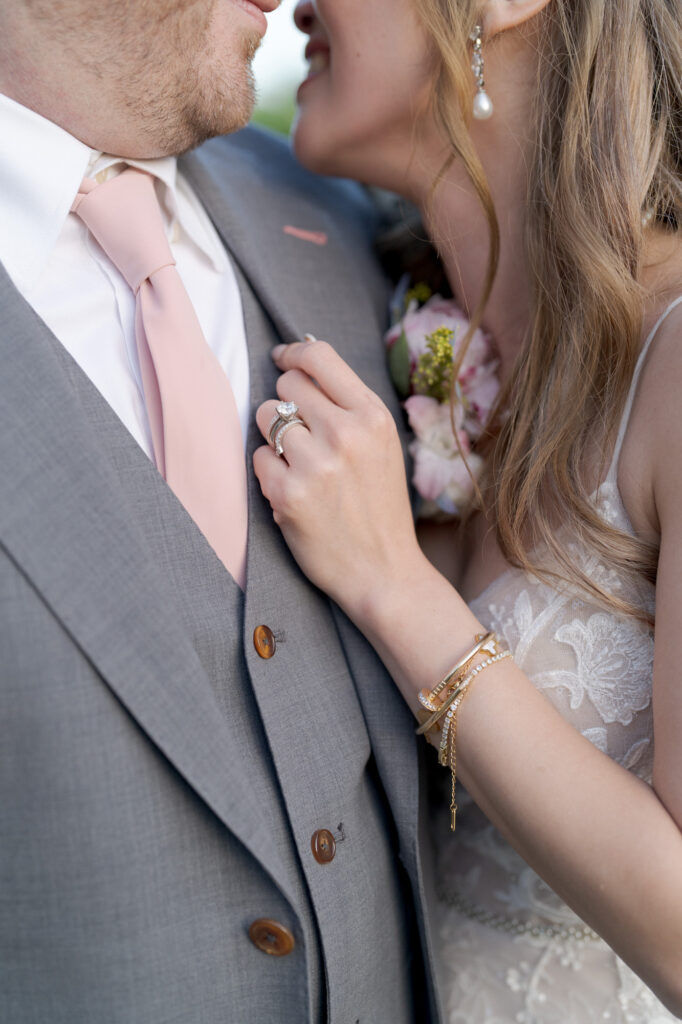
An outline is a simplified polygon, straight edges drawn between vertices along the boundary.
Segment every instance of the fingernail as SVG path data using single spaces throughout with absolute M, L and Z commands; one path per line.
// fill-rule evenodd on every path
M 314 335 L 310 333 L 306 333 L 303 337 L 303 341 L 307 343 L 315 342 L 318 340 Z
M 272 349 L 271 354 L 273 360 L 277 360 L 281 355 L 285 349 L 286 346 L 283 344 L 279 344 Z

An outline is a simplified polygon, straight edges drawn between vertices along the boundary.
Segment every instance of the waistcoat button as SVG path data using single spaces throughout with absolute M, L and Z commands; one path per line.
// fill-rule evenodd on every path
M 253 639 L 255 650 L 261 658 L 266 659 L 273 657 L 276 649 L 276 643 L 274 635 L 271 629 L 265 625 L 259 625 L 254 629 Z
M 321 864 L 325 864 L 330 862 L 334 859 L 336 850 L 336 843 L 333 835 L 328 829 L 321 829 L 313 833 L 311 840 L 311 847 L 313 855 L 316 861 Z
M 261 951 L 272 956 L 284 956 L 289 954 L 295 946 L 295 940 L 293 934 L 283 925 L 271 919 L 256 919 L 249 928 L 249 936 L 254 945 Z

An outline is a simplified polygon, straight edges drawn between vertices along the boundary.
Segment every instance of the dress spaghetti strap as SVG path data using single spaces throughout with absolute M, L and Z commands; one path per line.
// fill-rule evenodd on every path
M 657 321 L 647 337 L 638 358 L 621 420 L 610 466 L 604 482 L 615 479 L 617 473 L 618 463 L 635 397 L 640 376 L 650 347 L 660 327 L 674 309 L 682 303 L 682 294 L 671 302 Z

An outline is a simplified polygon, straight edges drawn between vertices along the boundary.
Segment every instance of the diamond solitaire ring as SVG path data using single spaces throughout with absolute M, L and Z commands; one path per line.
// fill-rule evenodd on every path
M 308 429 L 307 425 L 300 415 L 298 406 L 293 402 L 281 401 L 276 407 L 274 416 L 268 428 L 268 443 L 274 450 L 277 456 L 281 457 L 285 454 L 282 442 L 283 437 L 292 427 L 300 425 Z
M 297 405 L 292 402 L 282 401 L 276 407 L 275 414 L 268 428 L 268 443 L 274 447 L 274 439 L 278 429 L 286 423 L 294 421 L 298 416 L 299 410 Z

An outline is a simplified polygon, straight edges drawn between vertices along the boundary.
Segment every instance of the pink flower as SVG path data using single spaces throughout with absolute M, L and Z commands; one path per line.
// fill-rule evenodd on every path
M 405 401 L 404 406 L 408 414 L 409 424 L 416 436 L 435 450 L 439 450 L 445 455 L 450 455 L 456 452 L 457 448 L 454 438 L 450 413 L 450 406 L 446 403 L 442 404 L 433 398 L 421 395 L 412 395 Z M 456 417 L 455 422 L 456 428 L 461 429 L 462 409 L 456 408 L 455 413 Z M 469 451 L 469 441 L 465 434 L 465 451 Z
M 449 402 L 422 394 L 411 394 L 404 403 L 415 438 L 409 449 L 414 461 L 413 483 L 425 502 L 421 515 L 429 515 L 439 511 L 458 516 L 470 504 L 475 493 L 474 481 L 479 479 L 483 469 L 483 459 L 471 450 L 471 443 L 479 439 L 499 394 L 498 367 L 489 336 L 478 328 L 471 338 L 458 373 L 454 414 L 454 433 Z M 399 371 L 393 378 L 403 394 L 407 391 L 407 374 L 412 377 L 420 356 L 427 351 L 427 337 L 443 327 L 453 332 L 452 346 L 455 359 L 469 326 L 466 316 L 453 300 L 434 295 L 420 309 L 414 302 L 400 321 L 391 328 L 385 339 L 389 350 L 404 333 L 407 344 L 406 356 L 396 348 L 393 360 Z M 408 386 L 415 387 L 411 378 Z
M 419 308 L 413 304 L 398 323 L 389 330 L 384 338 L 389 348 L 398 338 L 404 329 L 411 357 L 414 364 L 426 348 L 426 337 L 441 327 L 453 330 L 455 350 L 467 331 L 469 323 L 465 315 L 453 299 L 445 299 L 436 294 Z M 474 368 L 490 358 L 490 343 L 487 335 L 480 329 L 473 334 L 461 372 L 464 377 L 470 368 Z
M 425 349 L 426 337 L 442 326 L 453 330 L 456 344 L 464 335 L 468 326 L 466 317 L 453 300 L 447 300 L 437 295 L 431 298 L 420 308 L 410 307 L 402 319 L 389 330 L 385 337 L 386 344 L 389 348 L 398 338 L 404 329 L 413 366 Z
M 483 467 L 482 459 L 471 452 L 469 438 L 464 430 L 458 429 L 457 435 L 466 458 L 466 466 L 457 446 L 452 428 L 449 404 L 439 404 L 435 399 L 414 394 L 405 403 L 410 425 L 415 433 L 415 438 L 409 449 L 414 461 L 413 484 L 422 497 L 442 511 L 454 515 L 458 514 L 470 503 L 474 493 L 473 477 L 478 480 Z M 432 511 L 427 507 L 422 513 Z
M 492 353 L 489 335 L 477 328 L 468 345 L 467 351 L 458 375 L 459 391 L 470 411 L 467 423 L 478 437 L 497 396 L 499 385 L 496 374 L 498 364 Z M 416 366 L 418 359 L 426 350 L 426 338 L 440 328 L 453 330 L 453 349 L 455 353 L 466 334 L 469 324 L 465 315 L 454 300 L 435 295 L 420 308 L 410 307 L 404 317 L 389 330 L 384 338 L 389 349 L 404 331 L 408 347 L 412 371 Z M 473 421 L 469 422 L 472 414 Z
M 500 386 L 497 374 L 498 364 L 496 360 L 475 367 L 465 385 L 461 385 L 461 391 L 466 401 L 467 407 L 467 414 L 465 418 L 466 428 L 472 440 L 478 439 L 484 426 L 487 422 L 498 395 Z
M 467 454 L 467 463 L 472 475 L 470 476 L 463 459 L 459 457 L 448 459 L 424 445 L 418 440 L 414 440 L 409 449 L 414 461 L 413 484 L 425 502 L 420 513 L 423 517 L 429 517 L 439 511 L 455 516 L 460 515 L 471 503 L 474 496 L 474 480 L 479 479 L 483 466 L 483 459 L 472 453 Z

